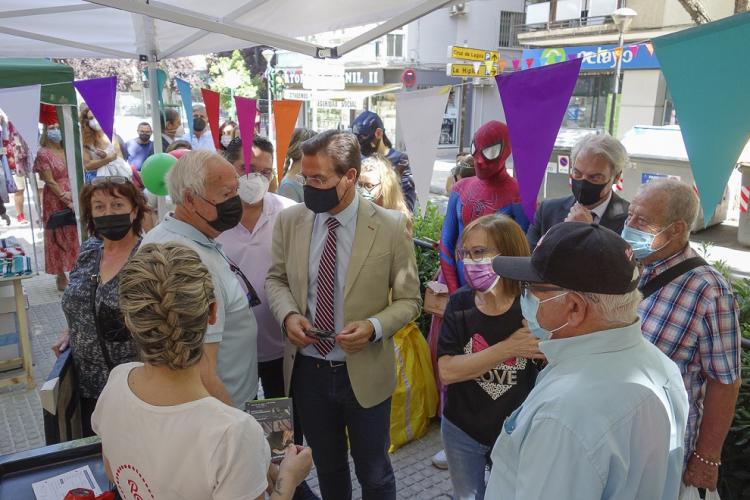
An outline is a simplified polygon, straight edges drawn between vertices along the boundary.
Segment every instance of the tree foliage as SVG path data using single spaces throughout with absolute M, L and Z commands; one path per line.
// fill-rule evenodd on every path
M 246 63 L 239 50 L 234 50 L 230 57 L 211 57 L 208 61 L 208 66 L 210 79 L 209 88 L 221 94 L 221 106 L 226 110 L 233 109 L 232 95 L 253 98 L 257 97 L 262 84 L 260 78 L 256 75 L 251 74 Z

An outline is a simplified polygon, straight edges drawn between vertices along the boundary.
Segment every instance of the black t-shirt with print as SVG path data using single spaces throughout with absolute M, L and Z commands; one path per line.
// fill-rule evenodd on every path
M 535 383 L 537 369 L 531 361 L 523 358 L 511 358 L 476 379 L 448 385 L 444 416 L 478 442 L 492 447 L 501 431 L 504 420 L 523 402 Z M 479 311 L 474 302 L 474 291 L 464 286 L 452 295 L 445 311 L 438 342 L 438 356 L 476 353 L 505 339 L 522 326 L 522 315 L 518 298 L 504 314 L 490 317 Z

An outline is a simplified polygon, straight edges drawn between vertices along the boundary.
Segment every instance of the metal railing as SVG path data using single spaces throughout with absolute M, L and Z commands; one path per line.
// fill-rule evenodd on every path
M 556 21 L 551 21 L 543 23 L 527 23 L 513 26 L 513 30 L 516 34 L 531 33 L 541 31 L 548 31 L 560 29 L 585 27 L 594 26 L 599 26 L 615 32 L 616 28 L 612 20 L 611 16 L 599 16 L 587 17 L 583 16 L 580 18 Z

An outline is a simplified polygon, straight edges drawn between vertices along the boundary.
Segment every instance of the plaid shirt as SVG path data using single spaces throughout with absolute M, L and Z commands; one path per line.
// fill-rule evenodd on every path
M 738 307 L 730 287 L 722 275 L 710 265 L 698 267 L 679 277 L 642 301 L 638 309 L 644 336 L 658 347 L 677 364 L 682 374 L 689 400 L 690 406 L 685 442 L 686 461 L 694 449 L 702 414 L 707 376 L 723 384 L 733 384 L 740 376 L 740 344 L 741 340 L 738 316 Z M 643 268 L 640 283 L 641 287 L 654 277 L 681 262 L 698 254 L 688 245 L 685 250 L 670 257 L 653 263 Z

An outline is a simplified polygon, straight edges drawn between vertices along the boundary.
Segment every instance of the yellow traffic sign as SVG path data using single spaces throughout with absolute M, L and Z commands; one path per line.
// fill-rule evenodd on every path
M 485 61 L 495 62 L 495 63 L 499 61 L 499 52 L 497 51 L 472 48 L 457 46 L 449 46 L 449 57 L 456 59 L 486 62 Z
M 477 64 L 476 66 L 473 64 L 447 64 L 447 69 L 446 73 L 448 76 L 467 77 L 483 78 L 496 76 L 498 73 L 497 66 L 490 64 Z

